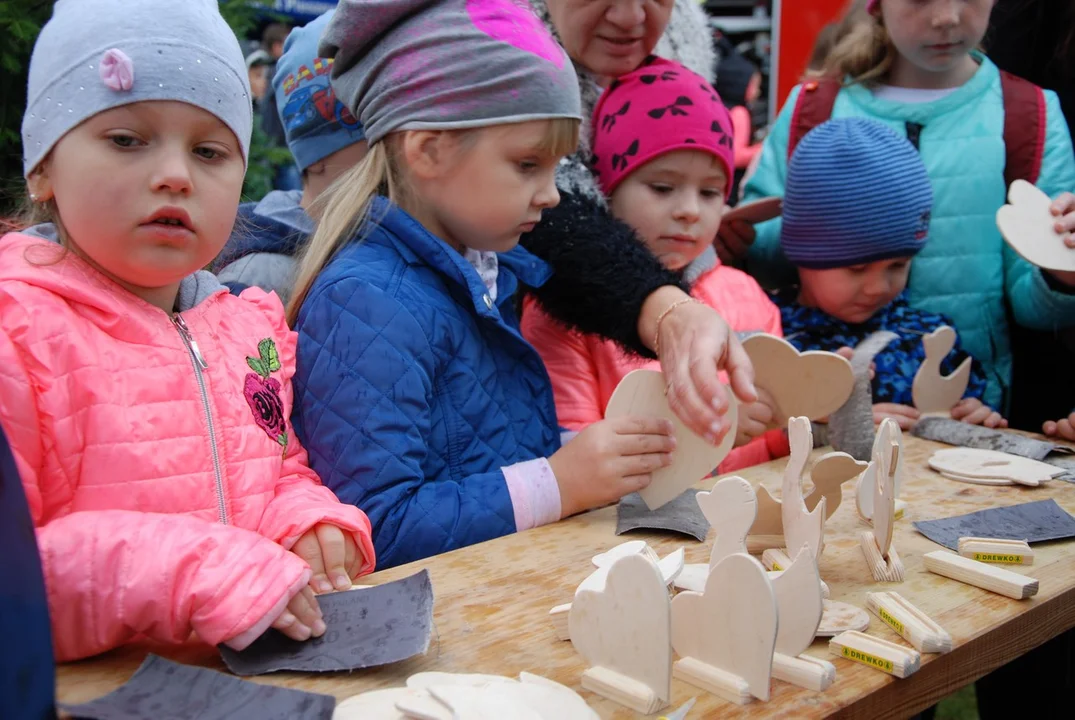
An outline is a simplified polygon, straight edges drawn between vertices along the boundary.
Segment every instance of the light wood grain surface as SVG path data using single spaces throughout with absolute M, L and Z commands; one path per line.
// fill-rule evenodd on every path
M 844 501 L 828 523 L 820 573 L 831 589 L 832 598 L 866 607 L 866 592 L 893 588 L 951 633 L 955 649 L 947 655 L 923 655 L 923 668 L 902 681 L 828 654 L 826 642 L 816 641 L 807 654 L 830 659 L 837 667 L 837 681 L 824 693 L 811 692 L 773 680 L 771 701 L 738 708 L 677 680 L 673 682 L 673 709 L 696 695 L 699 702 L 688 717 L 906 717 L 1075 625 L 1075 545 L 1070 541 L 1035 545 L 1035 565 L 1010 567 L 1041 582 L 1037 596 L 1020 602 L 926 572 L 921 557 L 939 547 L 912 529 L 911 520 L 945 517 L 987 508 L 1051 498 L 1075 514 L 1075 485 L 1056 480 L 1040 488 L 974 486 L 942 478 L 927 467 L 929 454 L 943 445 L 905 437 L 906 474 L 900 496 L 910 504 L 904 517 L 896 522 L 894 540 L 906 568 L 906 582 L 893 585 L 873 583 L 856 536 L 866 526 L 856 515 L 852 482 L 844 484 Z M 635 533 L 619 538 L 614 535 L 616 508 L 604 508 L 566 521 L 372 575 L 362 582 L 375 583 L 398 579 L 425 567 L 430 570 L 435 594 L 435 635 L 426 656 L 370 671 L 316 675 L 278 673 L 253 680 L 345 697 L 369 690 L 402 685 L 408 676 L 419 671 L 476 672 L 517 676 L 520 671 L 535 672 L 579 690 L 583 664 L 569 642 L 556 640 L 546 613 L 555 605 L 570 601 L 575 587 L 592 571 L 590 557 L 628 539 L 645 539 L 662 555 L 684 545 L 688 562 L 707 563 L 710 546 L 676 535 Z M 58 668 L 58 697 L 61 702 L 85 702 L 115 689 L 129 678 L 150 650 L 180 662 L 222 670 L 222 662 L 215 649 L 193 643 L 179 647 L 136 645 Z M 736 473 L 775 490 L 781 485 L 782 460 Z M 635 714 L 582 690 L 582 694 L 603 718 L 631 718 Z M 871 615 L 869 633 L 888 640 L 903 642 L 887 625 Z

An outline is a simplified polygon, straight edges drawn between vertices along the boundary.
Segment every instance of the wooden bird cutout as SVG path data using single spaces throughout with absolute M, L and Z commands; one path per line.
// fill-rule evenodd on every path
M 833 515 L 842 502 L 842 484 L 858 477 L 864 472 L 869 463 L 856 460 L 851 455 L 841 452 L 832 452 L 824 455 L 815 462 L 809 474 L 814 487 L 805 500 L 806 509 L 813 511 L 823 497 L 826 501 L 826 520 Z
M 747 554 L 745 539 L 755 519 L 757 508 L 757 500 L 754 491 L 749 482 L 740 477 L 732 476 L 718 481 L 710 492 L 698 492 L 696 498 L 699 506 L 716 533 L 711 553 L 709 567 L 714 567 L 725 558 L 736 553 Z
M 790 419 L 788 428 L 791 453 L 785 470 L 782 489 L 781 514 L 785 543 L 789 555 L 796 555 L 804 545 L 808 546 L 814 558 L 818 558 L 823 550 L 823 537 L 826 514 L 826 500 L 824 496 L 812 512 L 807 510 L 802 493 L 802 475 L 805 470 L 813 444 L 810 421 L 803 416 Z
M 894 469 L 893 490 L 894 498 L 898 499 L 900 490 L 904 464 L 902 448 L 902 432 L 897 422 L 890 418 L 885 418 L 879 426 L 877 430 L 871 452 L 871 458 L 875 461 L 872 468 L 868 468 L 860 477 L 856 489 L 856 504 L 859 515 L 864 520 L 871 521 L 873 516 L 874 486 L 878 465 L 876 461 L 879 452 L 884 448 L 888 448 L 894 443 L 899 446 L 899 459 Z
M 942 326 L 922 338 L 926 357 L 916 373 L 912 387 L 912 396 L 915 407 L 923 414 L 934 413 L 948 413 L 962 398 L 969 383 L 972 359 L 968 356 L 951 375 L 941 376 L 941 364 L 955 346 L 956 336 L 955 330 L 948 326 Z

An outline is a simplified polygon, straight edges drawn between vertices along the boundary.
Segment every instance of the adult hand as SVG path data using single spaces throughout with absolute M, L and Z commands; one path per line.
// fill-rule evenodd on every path
M 1067 417 L 1054 422 L 1050 421 L 1045 422 L 1043 426 L 1043 431 L 1047 436 L 1060 438 L 1071 442 L 1075 442 L 1075 411 Z
M 331 524 L 320 523 L 309 530 L 299 538 L 291 550 L 308 564 L 312 571 L 309 587 L 319 594 L 334 591 L 349 590 L 352 584 L 351 575 L 360 571 L 363 560 L 351 535 Z
M 1075 194 L 1064 192 L 1055 199 L 1050 207 L 1050 211 L 1056 219 L 1054 229 L 1063 236 L 1066 247 L 1075 249 L 1075 198 Z M 1047 271 L 1059 281 L 1070 286 L 1075 286 L 1075 272 L 1053 271 Z
M 738 221 L 721 222 L 714 244 L 717 254 L 723 264 L 734 266 L 741 264 L 748 254 L 750 247 L 756 239 L 756 233 L 753 224 L 738 219 Z M 726 206 L 725 213 L 730 209 Z
M 918 421 L 920 417 L 920 413 L 916 408 L 900 404 L 890 403 L 879 403 L 873 405 L 874 424 L 880 424 L 884 419 L 889 418 L 896 420 L 902 431 L 910 431 Z
M 953 419 L 973 425 L 979 425 L 989 428 L 1008 428 L 1008 422 L 997 412 L 977 399 L 973 398 L 964 398 L 952 408 L 951 413 Z
M 733 394 L 743 403 L 754 403 L 758 398 L 753 381 L 754 373 L 749 359 L 741 344 L 719 313 L 704 304 L 684 301 L 665 315 L 659 326 L 659 358 L 667 385 L 667 397 L 671 409 L 692 431 L 712 444 L 717 445 L 730 429 L 730 423 L 725 416 L 731 401 L 719 379 L 718 373 L 721 369 L 727 373 Z M 657 298 L 666 288 L 661 288 L 647 299 L 646 306 L 655 301 L 662 312 L 671 306 L 666 295 L 663 303 Z M 685 299 L 685 294 L 675 288 L 667 288 Z M 644 306 L 643 315 L 649 314 L 648 308 Z

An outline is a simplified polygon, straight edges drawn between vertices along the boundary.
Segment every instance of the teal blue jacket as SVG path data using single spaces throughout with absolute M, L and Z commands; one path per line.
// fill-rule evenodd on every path
M 1012 374 L 1008 306 L 1016 323 L 1033 329 L 1052 330 L 1075 325 L 1075 296 L 1052 289 L 1039 269 L 1024 261 L 1001 239 L 994 214 L 1006 200 L 1004 126 L 1004 110 L 998 68 L 984 56 L 977 56 L 982 66 L 965 85 L 941 100 L 919 104 L 904 104 L 876 98 L 868 88 L 856 84 L 840 91 L 832 117 L 870 117 L 905 135 L 908 121 L 923 125 L 918 146 L 933 184 L 934 198 L 930 240 L 913 262 L 908 288 L 911 306 L 952 318 L 966 351 L 981 363 L 989 381 L 984 401 L 1003 411 Z M 1046 90 L 1047 126 L 1046 143 L 1038 186 L 1051 197 L 1075 189 L 1075 158 L 1069 131 L 1055 93 Z M 756 170 L 745 186 L 744 200 L 784 195 L 789 128 L 801 85 L 793 90 L 767 138 Z M 777 288 L 795 281 L 795 271 L 781 252 L 779 218 L 756 226 L 758 235 L 748 258 L 748 270 L 766 287 Z

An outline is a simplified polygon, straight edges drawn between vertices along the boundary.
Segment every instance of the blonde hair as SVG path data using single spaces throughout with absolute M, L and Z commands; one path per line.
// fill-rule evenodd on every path
M 831 46 L 818 69 L 813 69 L 806 74 L 811 77 L 825 77 L 850 78 L 850 84 L 874 84 L 887 74 L 897 57 L 897 51 L 879 14 L 871 14 L 866 11 L 866 0 L 854 0 L 832 34 Z
M 361 241 L 379 218 L 370 217 L 371 200 L 380 193 L 397 205 L 421 200 L 410 196 L 401 161 L 400 146 L 402 134 L 394 134 L 371 146 L 365 158 L 331 184 L 310 207 L 310 215 L 318 221 L 316 229 L 301 255 L 294 288 L 287 310 L 288 322 L 294 327 L 300 309 L 317 277 L 337 253 L 354 238 Z M 580 121 L 568 117 L 547 120 L 544 134 L 535 150 L 552 157 L 569 155 L 577 149 Z M 460 147 L 466 149 L 475 143 L 480 132 L 491 129 L 487 127 L 449 132 L 456 135 Z

